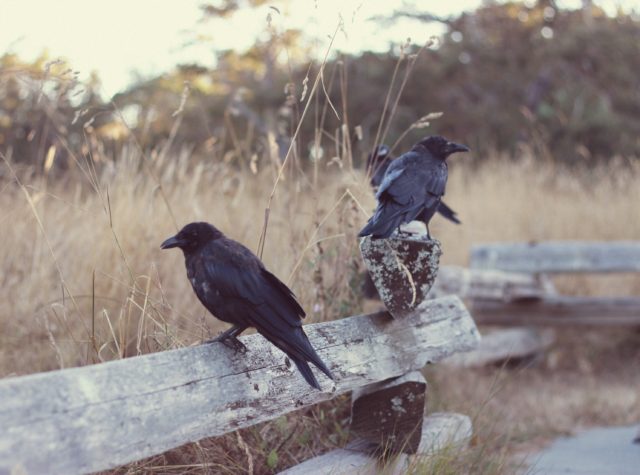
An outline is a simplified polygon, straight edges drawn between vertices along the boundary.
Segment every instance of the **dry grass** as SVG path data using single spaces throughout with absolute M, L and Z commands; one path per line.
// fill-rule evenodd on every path
M 56 178 L 13 167 L 25 188 L 6 178 L 1 184 L 0 270 L 0 376 L 17 375 L 87 364 L 193 344 L 223 329 L 196 301 L 185 277 L 181 253 L 161 251 L 158 243 L 176 231 L 171 212 L 181 225 L 194 220 L 211 221 L 231 236 L 256 250 L 276 172 L 270 161 L 258 162 L 257 174 L 215 156 L 202 161 L 185 154 L 152 160 L 143 168 L 137 152 L 127 149 L 117 161 L 70 171 Z M 429 370 L 432 408 L 473 414 L 476 433 L 471 449 L 416 466 L 417 473 L 510 473 L 513 451 L 536 446 L 551 435 L 568 432 L 580 425 L 629 423 L 640 419 L 638 396 L 640 387 L 638 337 L 627 332 L 568 330 L 541 367 L 472 371 Z M 529 160 L 515 163 L 495 158 L 477 170 L 454 156 L 446 201 L 459 213 L 464 224 L 458 227 L 435 217 L 430 230 L 444 245 L 443 263 L 465 264 L 470 244 L 485 241 L 566 238 L 593 239 L 640 239 L 640 220 L 634 219 L 640 199 L 639 172 L 621 164 L 614 168 L 571 173 Z M 334 319 L 360 311 L 361 305 L 357 277 L 360 265 L 355 236 L 374 201 L 361 173 L 329 166 L 313 185 L 292 162 L 273 200 L 264 254 L 265 264 L 292 286 L 313 320 Z M 345 442 L 349 404 L 341 399 L 218 439 L 205 440 L 128 467 L 122 472 L 238 473 L 253 465 L 255 473 L 269 473 Z M 633 275 L 598 279 L 573 278 L 560 281 L 563 291 L 585 294 L 640 294 L 640 279 Z M 2 176 L 10 176 L 9 166 L 1 164 Z M 41 220 L 44 234 L 34 216 Z
M 7 330 L 2 333 L 0 365 L 1 375 L 20 374 L 78 365 L 190 344 L 218 331 L 222 326 L 205 318 L 206 312 L 194 298 L 185 275 L 181 253 L 161 251 L 158 244 L 177 231 L 155 181 L 144 175 L 130 159 L 104 168 L 98 180 L 100 192 L 73 176 L 55 181 L 40 176 L 21 179 L 35 206 L 31 206 L 17 183 L 6 182 L 0 197 L 5 212 L 0 237 L 5 244 L 0 252 L 2 267 L 2 320 Z M 320 190 L 324 199 L 318 199 L 311 190 L 298 190 L 299 181 L 284 181 L 274 201 L 264 255 L 265 264 L 289 282 L 317 320 L 347 309 L 355 295 L 347 284 L 355 271 L 355 233 L 363 218 L 357 216 L 357 206 L 344 192 L 353 179 L 333 176 Z M 274 180 L 270 167 L 253 175 L 216 160 L 191 164 L 186 156 L 168 164 L 154 164 L 172 211 L 182 225 L 195 220 L 208 220 L 255 251 L 262 226 L 265 199 Z M 40 230 L 34 214 L 42 221 L 44 235 Z

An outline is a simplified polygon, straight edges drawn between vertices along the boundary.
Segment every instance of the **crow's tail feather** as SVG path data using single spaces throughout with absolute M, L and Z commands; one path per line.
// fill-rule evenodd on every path
M 295 364 L 307 382 L 315 388 L 320 389 L 319 383 L 313 374 L 307 362 L 311 362 L 329 378 L 334 381 L 336 379 L 331 372 L 318 356 L 303 330 L 302 327 L 298 327 L 284 339 L 273 335 L 263 329 L 259 329 L 260 333 L 286 354 Z
M 299 343 L 295 349 L 300 353 L 300 359 L 313 363 L 320 370 L 329 378 L 333 381 L 335 378 L 331 372 L 323 362 L 318 355 L 308 339 L 301 326 L 297 332 L 298 334 Z
M 294 363 L 308 384 L 317 389 L 320 390 L 321 388 L 316 378 L 307 362 L 292 355 L 288 355 L 289 357 Z
M 359 232 L 358 236 L 362 237 L 371 235 L 374 238 L 388 238 L 398 226 L 400 224 L 401 220 L 396 224 L 394 221 L 386 221 L 381 223 L 373 220 L 370 220 L 364 228 Z
M 458 218 L 456 212 L 454 211 L 443 202 L 440 202 L 439 206 L 437 211 L 444 217 L 449 220 L 455 223 L 456 224 L 461 224 L 461 222 Z
M 370 235 L 374 238 L 387 238 L 405 221 L 406 213 L 402 205 L 392 203 L 379 203 L 379 204 L 374 214 L 369 220 L 363 229 L 359 233 L 358 237 L 362 237 Z
M 369 220 L 363 229 L 359 233 L 359 237 L 371 235 L 374 238 L 385 238 L 389 237 L 402 221 L 402 216 L 400 213 L 394 212 L 392 205 L 379 205 L 374 214 Z

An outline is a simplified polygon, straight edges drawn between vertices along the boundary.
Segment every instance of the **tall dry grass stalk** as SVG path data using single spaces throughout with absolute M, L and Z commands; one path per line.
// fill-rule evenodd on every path
M 234 238 L 255 249 L 263 218 L 261 205 L 272 188 L 272 171 L 268 166 L 254 174 L 221 161 L 196 161 L 186 154 L 152 163 L 155 179 L 140 171 L 141 156 L 134 150 L 125 150 L 119 160 L 103 165 L 91 185 L 72 171 L 59 180 L 12 166 L 21 182 L 6 180 L 0 195 L 4 223 L 0 235 L 5 244 L 0 252 L 2 287 L 0 366 L 2 375 L 26 373 L 113 359 L 197 342 L 221 328 L 194 299 L 178 252 L 161 252 L 158 245 L 176 230 L 155 178 L 159 179 L 179 226 L 198 219 L 213 222 Z M 274 205 L 264 257 L 266 265 L 291 284 L 314 320 L 319 314 L 335 316 L 338 307 L 351 298 L 353 291 L 348 288 L 350 273 L 341 269 L 341 262 L 350 260 L 357 250 L 353 221 L 358 221 L 348 188 L 360 185 L 349 176 L 330 175 L 321 177 L 321 192 L 325 200 L 317 202 L 304 198 L 310 192 L 288 181 L 281 183 Z M 313 268 L 324 272 L 324 301 L 317 301 L 313 289 Z M 4 163 L 2 172 L 10 176 L 8 163 Z M 327 251 L 319 257 L 318 245 Z M 322 219 L 314 224 L 317 214 Z

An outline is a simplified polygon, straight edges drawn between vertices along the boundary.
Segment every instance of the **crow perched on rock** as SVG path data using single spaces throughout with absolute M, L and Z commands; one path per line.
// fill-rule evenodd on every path
M 259 333 L 281 350 L 293 361 L 307 382 L 316 389 L 321 388 L 310 368 L 309 361 L 333 380 L 333 375 L 316 353 L 303 330 L 301 320 L 306 315 L 291 290 L 274 275 L 268 271 L 258 257 L 243 245 L 227 237 L 215 227 L 205 222 L 195 222 L 187 225 L 174 236 L 161 243 L 162 250 L 177 247 L 183 250 L 188 277 L 199 300 L 214 316 L 227 323 L 231 323 L 233 327 L 211 341 L 219 341 L 238 350 L 247 351 L 245 347 L 236 337 L 249 327 L 255 327 Z
M 396 228 L 419 217 L 427 224 L 427 232 L 429 239 L 428 223 L 441 204 L 441 199 L 444 194 L 448 173 L 446 158 L 452 153 L 469 151 L 468 147 L 447 140 L 440 136 L 429 136 L 417 143 L 411 150 L 391 162 L 386 171 L 376 194 L 378 202 L 377 208 L 365 227 L 360 231 L 359 237 L 370 235 L 374 238 L 388 238 Z
M 394 159 L 390 154 L 390 150 L 387 145 L 381 144 L 375 148 L 374 152 L 369 155 L 367 161 L 367 171 L 371 176 L 370 183 L 374 190 L 377 190 L 383 179 L 387 169 Z M 442 216 L 456 224 L 461 224 L 461 221 L 457 218 L 457 213 L 448 206 L 441 200 L 437 210 Z M 424 212 L 415 219 L 427 223 L 428 216 Z

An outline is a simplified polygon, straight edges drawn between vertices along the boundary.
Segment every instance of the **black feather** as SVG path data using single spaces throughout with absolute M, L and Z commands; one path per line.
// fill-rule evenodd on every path
M 448 206 L 442 201 L 441 201 L 437 211 L 444 217 L 449 220 L 456 224 L 461 224 L 461 221 L 457 218 L 457 213 Z

